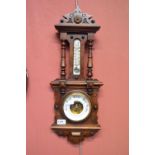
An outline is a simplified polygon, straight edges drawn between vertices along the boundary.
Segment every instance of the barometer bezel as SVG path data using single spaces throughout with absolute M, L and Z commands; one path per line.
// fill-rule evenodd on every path
M 90 114 L 92 109 L 92 103 L 90 98 L 88 94 L 87 95 L 84 91 L 78 90 L 73 90 L 75 91 L 71 91 L 66 94 L 63 98 L 63 102 L 62 109 L 64 116 L 69 120 L 73 122 L 80 122 L 86 120 Z M 77 120 L 73 119 L 74 118 L 69 118 L 67 114 L 66 114 L 64 110 L 65 100 L 70 96 L 75 95 L 73 94 L 78 94 L 85 97 L 87 100 L 89 104 L 89 110 L 86 116 L 81 119 Z M 78 116 L 78 114 L 75 114 L 75 116 Z

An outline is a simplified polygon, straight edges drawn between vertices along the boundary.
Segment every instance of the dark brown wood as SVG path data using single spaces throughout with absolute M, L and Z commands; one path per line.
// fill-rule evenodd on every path
M 55 28 L 60 32 L 68 32 L 73 33 L 71 32 L 80 33 L 78 32 L 83 33 L 92 33 L 90 32 L 96 33 L 100 28 L 100 26 L 99 25 L 95 25 L 95 24 L 91 26 L 87 24 L 79 25 L 77 27 L 77 24 L 62 24 L 64 25 L 60 24 L 57 24 L 56 26 L 55 24 Z
M 61 43 L 61 79 L 65 79 L 66 77 L 66 52 L 65 54 L 66 45 L 65 40 L 62 40 Z
M 75 80 L 56 80 L 50 83 L 55 93 L 55 106 L 54 104 L 55 110 L 55 120 L 52 126 L 50 127 L 60 136 L 67 136 L 69 141 L 75 144 L 75 143 L 79 143 L 79 142 L 84 140 L 85 137 L 93 136 L 100 128 L 100 127 L 97 120 L 98 119 L 97 115 L 98 107 L 97 97 L 99 88 L 103 85 L 102 83 L 97 80 L 81 80 L 83 81 Z M 64 95 L 75 90 L 82 91 L 86 92 L 89 96 L 91 101 L 92 107 L 91 113 L 90 114 L 86 120 L 77 123 L 71 121 L 66 118 L 63 113 L 63 108 L 62 110 L 63 105 Z M 57 119 L 64 118 L 67 120 L 67 124 L 64 126 L 56 125 Z M 71 133 L 75 131 L 80 132 L 80 136 L 79 137 L 72 135 L 71 137 Z M 62 89 L 61 83 L 65 83 L 64 90 L 66 90 L 64 94 L 60 93 L 62 92 L 61 88 Z M 76 124 L 76 128 L 75 125 L 75 123 Z M 78 127 L 78 131 L 77 129 Z
M 54 107 L 55 115 L 54 122 L 51 127 L 51 128 L 57 135 L 65 137 L 73 144 L 77 144 L 84 140 L 86 136 L 87 137 L 93 136 L 97 131 L 101 129 L 101 128 L 98 122 L 98 118 L 97 114 L 98 110 L 98 103 L 97 98 L 100 87 L 104 84 L 96 79 L 93 79 L 93 63 L 92 48 L 94 39 L 94 35 L 100 28 L 100 26 L 96 24 L 94 19 L 89 15 L 87 13 L 83 13 L 77 5 L 77 8 L 72 12 L 68 14 L 64 15 L 59 24 L 55 25 L 55 29 L 56 28 L 60 34 L 61 46 L 61 68 L 60 79 L 55 80 L 50 83 L 52 88 L 54 92 L 54 97 L 55 99 L 54 103 Z M 65 98 L 65 96 L 75 91 L 82 92 L 88 96 L 90 100 L 91 106 L 91 110 L 88 116 L 83 120 L 79 122 L 75 122 L 68 119 L 65 115 L 63 111 L 63 105 Z M 74 40 L 76 39 L 80 40 L 81 45 L 80 50 L 80 62 L 81 70 L 80 75 L 73 75 L 73 69 L 74 47 Z M 66 46 L 69 45 L 69 62 L 67 67 L 66 65 Z M 66 125 L 61 125 L 57 124 L 57 119 L 66 119 Z M 88 52 L 86 52 L 86 43 L 88 46 Z
M 101 129 L 99 125 L 98 125 L 86 124 L 88 125 L 83 126 L 85 125 L 75 125 L 77 126 L 70 125 L 62 126 L 54 125 L 52 126 L 52 130 L 54 130 L 54 132 L 60 136 L 67 137 L 68 137 L 68 141 L 73 142 L 71 143 L 77 144 L 84 140 L 86 136 L 87 137 L 90 137 L 94 135 L 97 131 Z
M 88 61 L 87 66 L 88 70 L 87 75 L 88 79 L 92 79 L 93 74 L 92 69 L 93 71 L 93 61 L 92 52 L 93 40 L 88 40 Z
M 79 7 L 78 5 L 74 11 L 63 16 L 63 17 L 60 21 L 60 23 L 55 25 L 55 27 L 58 31 L 62 33 L 62 32 L 66 32 L 70 33 L 74 32 L 75 33 L 93 33 L 91 32 L 96 33 L 100 28 L 100 26 L 96 24 L 95 20 L 93 19 L 91 15 L 88 14 L 81 11 Z

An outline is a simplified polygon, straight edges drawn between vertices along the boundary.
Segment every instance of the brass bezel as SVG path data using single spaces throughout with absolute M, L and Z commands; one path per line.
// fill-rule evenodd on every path
M 65 117 L 69 120 L 73 122 L 81 122 L 87 119 L 89 116 L 92 110 L 92 104 L 91 99 L 88 94 L 83 91 L 79 90 L 72 90 L 74 91 L 70 91 L 63 97 L 62 102 L 63 100 L 62 109 L 63 113 Z M 89 103 L 90 109 L 88 114 L 84 119 L 80 120 L 76 121 L 78 120 L 72 120 L 67 117 L 64 112 L 64 105 L 65 99 L 69 96 L 73 94 L 83 94 L 87 99 Z

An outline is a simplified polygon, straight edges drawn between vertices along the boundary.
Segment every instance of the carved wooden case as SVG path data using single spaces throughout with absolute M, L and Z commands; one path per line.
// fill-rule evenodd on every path
M 55 29 L 56 28 L 60 34 L 61 46 L 61 50 L 60 73 L 60 78 L 55 80 L 51 82 L 51 87 L 53 88 L 55 99 L 54 105 L 55 117 L 54 122 L 51 127 L 54 132 L 60 136 L 67 137 L 69 141 L 75 144 L 79 143 L 84 140 L 85 137 L 93 136 L 100 129 L 100 125 L 98 123 L 98 119 L 97 115 L 98 107 L 97 97 L 99 89 L 103 84 L 99 81 L 97 79 L 93 79 L 93 61 L 92 50 L 94 38 L 94 34 L 99 30 L 100 26 L 95 23 L 91 16 L 86 13 L 82 13 L 78 5 L 77 8 L 72 12 L 66 15 L 61 19 L 59 24 L 55 25 Z M 68 119 L 64 113 L 63 106 L 65 97 L 69 94 L 74 92 L 79 92 L 83 94 L 88 97 L 91 105 L 91 109 L 89 115 L 84 120 L 76 122 Z M 80 49 L 80 75 L 73 75 L 74 43 L 75 39 L 79 39 L 81 44 Z M 68 70 L 66 70 L 66 53 L 66 49 L 69 45 L 69 57 Z M 57 120 L 66 120 L 65 124 L 58 124 Z

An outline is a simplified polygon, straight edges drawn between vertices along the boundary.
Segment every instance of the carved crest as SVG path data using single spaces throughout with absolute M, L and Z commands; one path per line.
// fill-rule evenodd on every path
M 93 20 L 92 16 L 86 13 L 82 12 L 79 6 L 77 5 L 76 9 L 72 12 L 65 15 L 63 17 L 60 21 L 61 25 L 63 23 L 67 23 L 71 24 L 69 23 L 80 24 L 95 24 L 95 20 Z

